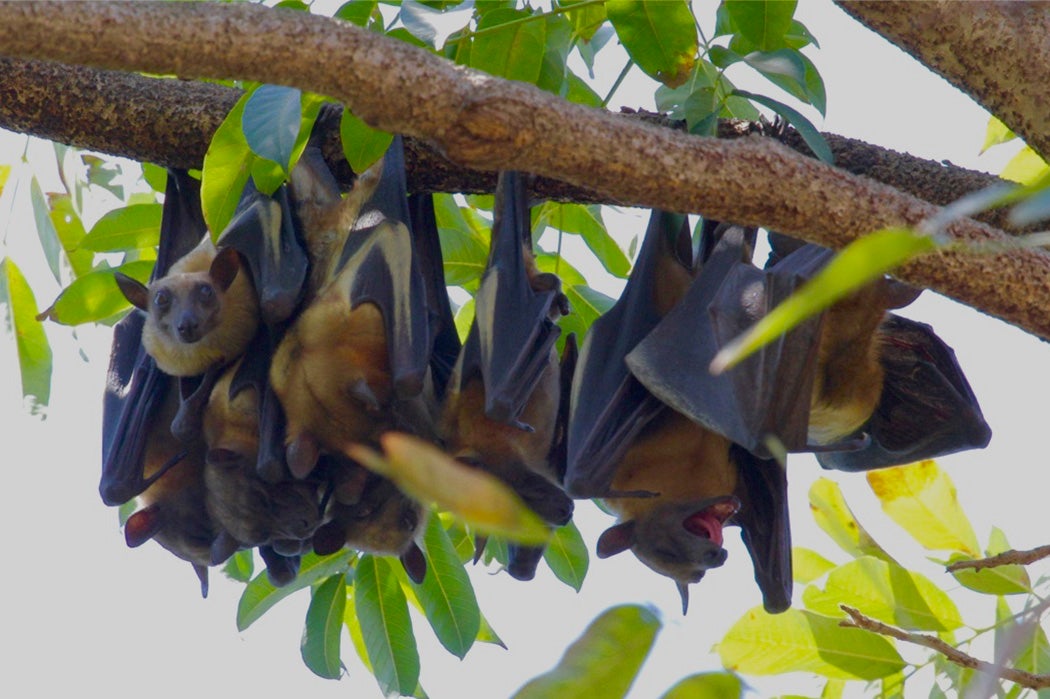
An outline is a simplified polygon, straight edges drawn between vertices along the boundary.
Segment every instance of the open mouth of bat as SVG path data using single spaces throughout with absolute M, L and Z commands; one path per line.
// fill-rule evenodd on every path
M 692 513 L 683 521 L 682 525 L 685 530 L 696 536 L 708 539 L 718 547 L 723 547 L 723 528 L 727 520 L 740 510 L 740 501 L 734 496 L 728 495 L 714 499 L 704 507 Z

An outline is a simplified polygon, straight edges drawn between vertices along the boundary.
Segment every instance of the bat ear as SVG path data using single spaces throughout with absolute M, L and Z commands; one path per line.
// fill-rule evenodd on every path
M 200 582 L 202 597 L 207 598 L 209 588 L 208 573 L 208 567 L 198 564 L 193 564 L 193 568 Z
M 610 527 L 601 534 L 598 540 L 596 550 L 599 558 L 607 558 L 630 549 L 634 542 L 635 523 L 632 519 Z
M 488 537 L 484 535 L 479 535 L 475 537 L 475 547 L 473 560 L 473 564 L 477 564 L 482 557 L 488 541 Z
M 210 266 L 209 275 L 215 284 L 223 291 L 227 290 L 236 278 L 241 266 L 239 254 L 236 249 L 228 246 L 218 251 Z
M 127 300 L 134 306 L 144 311 L 148 311 L 148 290 L 146 286 L 140 282 L 120 272 L 115 272 L 114 277 L 118 287 Z
M 407 550 L 399 556 L 400 560 L 406 572 L 411 580 L 417 584 L 421 584 L 424 580 L 427 570 L 427 565 L 425 557 L 422 551 L 415 542 L 411 542 Z
M 157 505 L 151 505 L 132 514 L 125 523 L 125 539 L 128 547 L 133 548 L 138 547 L 155 536 L 163 527 L 161 512 Z
M 682 612 L 684 617 L 687 613 L 689 600 L 689 583 L 680 581 L 676 582 L 677 588 L 681 597 L 682 605 Z
M 213 541 L 210 547 L 210 561 L 211 565 L 219 565 L 228 559 L 240 548 L 240 544 L 227 530 L 223 529 Z

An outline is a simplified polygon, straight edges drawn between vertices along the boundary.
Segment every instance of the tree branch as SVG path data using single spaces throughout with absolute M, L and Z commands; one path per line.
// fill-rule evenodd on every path
M 847 13 L 909 54 L 951 83 L 995 115 L 1046 159 L 1050 160 L 1050 111 L 1045 87 L 1050 84 L 1050 17 L 1044 3 L 1002 2 L 982 2 L 908 1 L 864 2 L 853 0 L 840 0 L 839 4 Z
M 846 605 L 839 605 L 851 618 L 840 622 L 841 626 L 859 628 L 931 649 L 943 655 L 950 661 L 958 665 L 1005 679 L 1027 688 L 1038 689 L 1050 687 L 1050 675 L 1038 675 L 1024 671 L 1006 667 L 975 658 L 953 647 L 937 637 L 921 634 L 907 632 L 865 616 L 855 609 Z
M 520 169 L 598 192 L 613 200 L 766 227 L 837 248 L 864 234 L 886 226 L 917 226 L 939 208 L 886 186 L 802 156 L 769 139 L 750 137 L 731 141 L 695 137 L 565 101 L 528 85 L 499 79 L 451 63 L 419 49 L 336 20 L 253 5 L 16 2 L 0 4 L 0 54 L 200 78 L 234 77 L 295 86 L 334 97 L 374 126 L 429 141 L 459 166 L 483 170 Z M 907 264 L 897 276 L 919 286 L 932 288 L 1048 339 L 1050 333 L 1050 256 L 1036 250 L 1017 249 L 992 255 L 967 253 L 957 247 Z M 1009 239 L 1002 232 L 966 219 L 950 225 L 949 233 L 965 247 L 1009 246 Z M 319 58 L 327 65 L 344 69 L 317 70 Z
M 1050 545 L 1045 545 L 1029 550 L 1010 550 L 986 558 L 958 561 L 945 567 L 948 572 L 952 572 L 963 569 L 973 569 L 978 572 L 983 569 L 1007 565 L 1026 565 L 1050 557 Z

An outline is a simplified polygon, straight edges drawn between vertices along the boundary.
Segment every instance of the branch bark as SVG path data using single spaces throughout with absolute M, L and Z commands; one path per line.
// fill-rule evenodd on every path
M 1046 159 L 1050 161 L 1050 100 L 1045 89 L 1050 82 L 1050 17 L 1044 3 L 1000 2 L 902 1 L 868 2 L 845 0 L 838 3 L 850 15 L 940 75 L 995 115 Z
M 986 558 L 958 561 L 945 567 L 950 572 L 965 569 L 971 569 L 978 571 L 983 569 L 1007 565 L 1026 565 L 1050 557 L 1050 545 L 1045 545 L 1028 550 L 1009 550 Z
M 938 207 L 881 184 L 801 156 L 771 139 L 748 137 L 731 141 L 699 138 L 564 101 L 528 85 L 507 81 L 454 65 L 432 54 L 335 20 L 252 5 L 15 2 L 0 4 L 0 54 L 200 78 L 236 77 L 298 87 L 334 97 L 375 127 L 420 138 L 434 145 L 458 166 L 482 170 L 521 169 L 594 191 L 613 200 L 763 226 L 836 248 L 872 230 L 893 225 L 915 226 L 936 213 Z M 951 224 L 948 232 L 964 246 L 926 257 L 902 268 L 897 276 L 916 285 L 932 288 L 1046 338 L 1050 336 L 1050 256 L 1036 250 L 1017 249 L 993 255 L 963 252 L 967 244 L 1009 246 L 1004 233 L 968 219 Z M 341 70 L 316 70 L 320 55 L 326 65 L 348 67 Z

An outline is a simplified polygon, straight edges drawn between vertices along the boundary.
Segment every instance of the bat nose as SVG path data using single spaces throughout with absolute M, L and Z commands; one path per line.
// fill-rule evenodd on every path
M 193 343 L 200 339 L 199 332 L 199 324 L 195 318 L 188 316 L 182 316 L 178 322 L 176 328 L 180 340 L 187 343 Z

